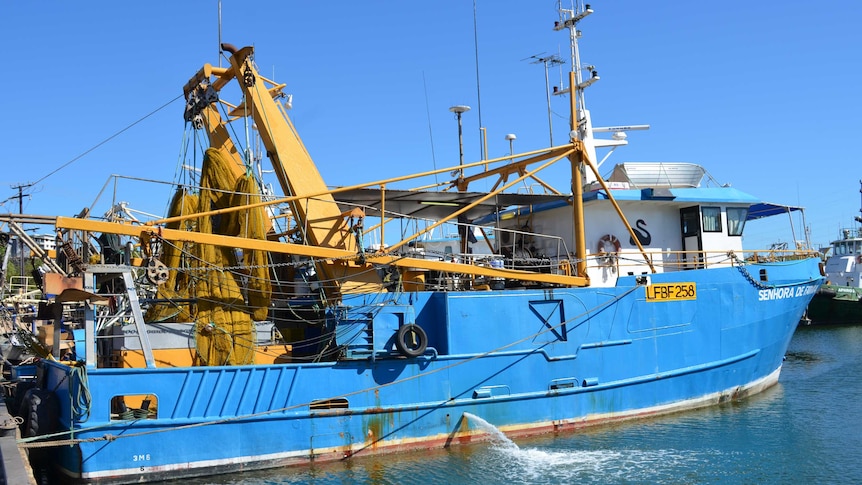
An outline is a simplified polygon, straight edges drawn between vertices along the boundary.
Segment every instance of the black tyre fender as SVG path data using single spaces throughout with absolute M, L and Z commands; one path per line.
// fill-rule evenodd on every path
M 415 324 L 408 324 L 400 327 L 396 333 L 395 338 L 395 345 L 398 352 L 407 357 L 417 357 L 423 354 L 427 348 L 428 338 L 424 330 L 419 326 Z
M 58 400 L 55 394 L 47 390 L 38 388 L 33 388 L 27 392 L 23 403 L 22 413 L 26 413 L 24 431 L 24 437 L 33 437 L 48 434 L 54 432 L 58 428 L 59 408 Z
M 32 381 L 20 381 L 16 383 L 14 390 L 14 396 L 11 402 L 10 408 L 8 410 L 13 416 L 24 416 L 27 412 L 27 410 L 22 408 L 24 405 L 27 392 L 36 386 L 36 383 Z

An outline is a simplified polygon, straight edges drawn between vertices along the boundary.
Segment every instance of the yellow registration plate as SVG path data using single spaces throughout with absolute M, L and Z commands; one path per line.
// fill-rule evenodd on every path
M 696 300 L 696 284 L 692 282 L 686 282 L 682 283 L 656 284 L 646 286 L 646 298 L 648 302 L 669 301 L 692 300 Z

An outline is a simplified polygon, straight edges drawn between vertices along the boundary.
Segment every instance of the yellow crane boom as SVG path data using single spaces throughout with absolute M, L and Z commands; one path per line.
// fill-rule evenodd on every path
M 292 212 L 305 243 L 314 247 L 340 250 L 352 255 L 357 252 L 356 236 L 346 222 L 347 214 L 343 214 L 334 200 L 281 103 L 276 101 L 283 96 L 284 85 L 276 84 L 260 75 L 253 63 L 253 47 L 236 48 L 224 43 L 223 49 L 231 54 L 231 68 L 217 68 L 207 64 L 187 83 L 184 89 L 188 101 L 187 120 L 199 114 L 200 128 L 205 128 L 210 137 L 211 146 L 229 155 L 233 160 L 242 160 L 230 139 L 228 130 L 217 109 L 218 92 L 232 80 L 236 80 L 243 93 L 243 101 L 230 112 L 231 117 L 252 117 L 284 194 L 298 197 L 290 203 Z M 318 263 L 318 271 L 328 283 L 329 293 L 360 291 L 380 291 L 380 282 L 376 272 L 358 271 L 341 261 Z

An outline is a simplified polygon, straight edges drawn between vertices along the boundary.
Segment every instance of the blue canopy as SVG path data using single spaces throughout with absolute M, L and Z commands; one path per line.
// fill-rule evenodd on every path
M 800 211 L 804 209 L 801 207 L 790 206 L 774 204 L 765 202 L 751 204 L 746 221 L 777 215 L 784 213 L 789 213 L 795 211 Z

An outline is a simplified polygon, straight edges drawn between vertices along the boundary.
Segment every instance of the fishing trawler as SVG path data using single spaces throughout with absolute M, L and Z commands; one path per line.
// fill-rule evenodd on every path
M 862 228 L 857 225 L 862 223 L 862 217 L 856 216 L 854 222 L 857 226 L 840 228 L 838 239 L 831 242 L 831 250 L 825 262 L 825 271 L 826 281 L 817 291 L 808 308 L 805 322 L 811 324 L 862 324 Z M 862 193 L 862 181 L 860 181 L 860 193 Z
M 607 181 L 600 175 L 595 151 L 625 145 L 625 127 L 593 128 L 583 93 L 599 76 L 578 63 L 578 26 L 593 10 L 580 7 L 562 11 L 553 29 L 568 34 L 573 44 L 572 70 L 561 94 L 570 99 L 570 137 L 562 145 L 436 170 L 455 177 L 443 184 L 407 189 L 393 188 L 430 172 L 328 189 L 285 110 L 283 86 L 262 76 L 254 62 L 254 48 L 225 45 L 230 67 L 206 65 L 185 84 L 185 121 L 210 140 L 195 182 L 178 184 L 168 217 L 142 223 L 129 218 L 57 217 L 59 278 L 46 278 L 45 293 L 55 305 L 55 343 L 70 333 L 76 345 L 70 354 L 56 346 L 21 390 L 22 446 L 51 465 L 69 481 L 128 483 L 257 469 L 470 442 L 484 435 L 468 416 L 478 416 L 511 437 L 553 432 L 712 405 L 754 394 L 776 383 L 793 330 L 823 279 L 816 254 L 796 253 L 780 262 L 761 261 L 741 246 L 746 222 L 788 210 L 727 186 L 704 186 L 709 174 L 699 165 L 679 163 L 618 164 Z M 254 123 L 284 194 L 265 191 L 230 123 Z M 562 193 L 540 178 L 543 168 L 566 163 L 574 182 Z M 516 193 L 511 189 L 527 179 L 546 187 L 543 194 Z M 456 237 L 426 245 L 426 235 L 446 225 Z M 220 99 L 229 84 L 243 93 L 238 103 Z M 494 182 L 489 191 L 471 191 L 479 179 Z M 596 133 L 614 133 L 611 139 L 595 138 Z

